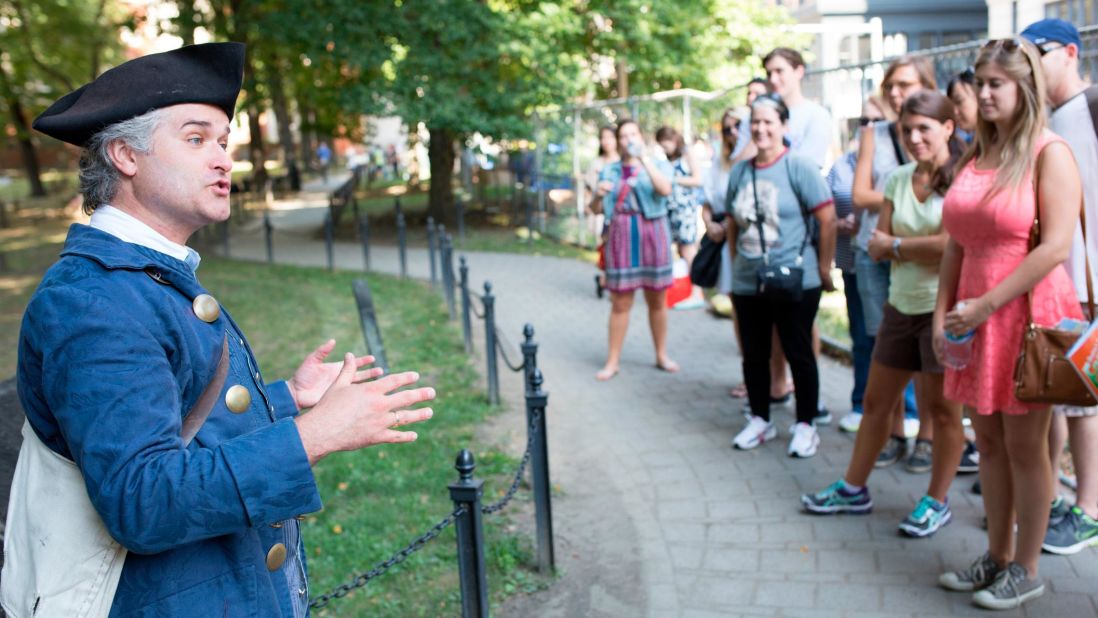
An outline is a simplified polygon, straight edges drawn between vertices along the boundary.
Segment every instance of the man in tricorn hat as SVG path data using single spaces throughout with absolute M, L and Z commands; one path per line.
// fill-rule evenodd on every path
M 407 409 L 435 396 L 430 387 L 396 391 L 419 380 L 414 372 L 380 377 L 380 370 L 362 368 L 372 360 L 347 354 L 341 363 L 324 363 L 336 342 L 322 344 L 287 382 L 265 383 L 242 331 L 196 277 L 199 255 L 184 244 L 197 229 L 228 219 L 231 160 L 226 152 L 229 124 L 241 83 L 244 49 L 239 43 L 191 46 L 126 62 L 57 101 L 33 123 L 38 131 L 83 148 L 79 178 L 91 224 L 71 227 L 60 260 L 48 271 L 25 312 L 19 343 L 18 389 L 27 419 L 10 501 L 0 599 L 8 616 L 305 616 L 308 600 L 303 548 L 295 517 L 322 507 L 310 466 L 332 452 L 416 440 L 416 434 L 393 429 L 430 418 L 430 409 Z

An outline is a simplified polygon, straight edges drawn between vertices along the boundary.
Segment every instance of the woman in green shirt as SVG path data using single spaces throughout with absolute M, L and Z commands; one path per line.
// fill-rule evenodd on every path
M 915 372 L 923 375 L 917 393 L 919 409 L 930 411 L 935 441 L 930 483 L 927 494 L 898 528 L 908 536 L 928 537 L 951 520 L 947 493 L 955 475 L 964 444 L 961 407 L 943 398 L 943 369 L 936 360 L 932 343 L 932 318 L 937 296 L 939 262 L 948 238 L 941 224 L 942 200 L 953 179 L 955 165 L 964 147 L 955 134 L 956 110 L 948 98 L 934 90 L 921 90 L 905 100 L 901 110 L 902 136 L 914 162 L 896 168 L 887 179 L 879 221 L 867 248 L 873 260 L 891 260 L 891 285 L 873 355 L 864 401 L 864 415 L 857 434 L 854 450 L 844 478 L 817 493 L 801 496 L 803 507 L 811 513 L 868 513 L 873 505 L 866 484 L 877 456 L 889 438 L 890 412 Z

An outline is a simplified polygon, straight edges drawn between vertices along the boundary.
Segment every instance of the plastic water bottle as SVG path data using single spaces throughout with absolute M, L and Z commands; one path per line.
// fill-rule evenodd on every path
M 956 370 L 964 369 L 971 360 L 973 354 L 975 330 L 971 330 L 960 335 L 956 335 L 949 331 L 945 332 L 945 343 L 943 351 L 943 363 L 946 367 Z M 956 304 L 955 310 L 961 310 L 966 306 L 962 300 Z

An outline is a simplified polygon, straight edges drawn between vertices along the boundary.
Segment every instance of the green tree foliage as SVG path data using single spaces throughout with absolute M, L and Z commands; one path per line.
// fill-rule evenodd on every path
M 104 67 L 116 61 L 120 53 L 119 32 L 134 27 L 134 18 L 124 14 L 114 0 L 0 0 L 0 108 L 15 131 L 32 194 L 38 196 L 46 194 L 40 179 L 36 147 L 29 122 L 56 98 L 94 78 Z

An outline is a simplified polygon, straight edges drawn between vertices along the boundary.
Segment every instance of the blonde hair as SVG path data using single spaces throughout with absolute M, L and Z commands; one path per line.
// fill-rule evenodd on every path
M 973 143 L 958 163 L 959 168 L 987 153 L 992 144 L 1000 144 L 1000 161 L 995 181 L 985 198 L 1008 189 L 1017 189 L 1031 173 L 1035 162 L 1034 145 L 1046 127 L 1047 105 L 1045 97 L 1045 82 L 1038 52 L 1032 44 L 1022 39 L 1012 38 L 991 41 L 982 48 L 974 65 L 976 71 L 989 64 L 995 64 L 1018 85 L 1018 106 L 1005 135 L 1000 135 L 996 125 L 984 119 L 983 115 L 978 115 Z

